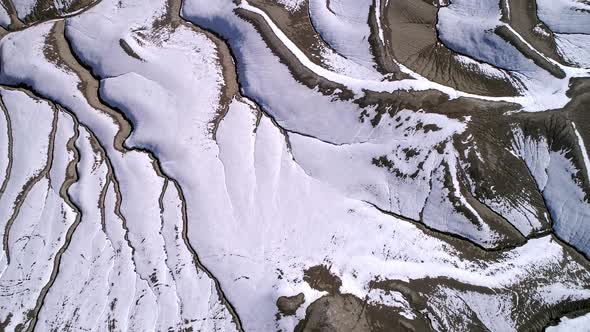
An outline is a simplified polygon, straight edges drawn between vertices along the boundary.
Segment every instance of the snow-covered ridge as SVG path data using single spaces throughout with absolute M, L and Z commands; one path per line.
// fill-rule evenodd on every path
M 336 33 L 342 22 L 358 22 L 358 35 L 333 35 L 331 66 L 318 66 L 282 31 L 267 12 L 244 1 L 173 0 L 104 0 L 71 17 L 10 29 L 0 41 L 0 230 L 3 243 L 0 259 L 0 325 L 4 329 L 153 331 L 172 330 L 230 331 L 287 331 L 303 325 L 346 323 L 346 319 L 314 321 L 324 314 L 317 304 L 327 303 L 338 317 L 356 313 L 353 303 L 362 303 L 363 326 L 415 326 L 440 331 L 483 329 L 494 331 L 525 330 L 544 326 L 590 301 L 590 263 L 587 258 L 590 211 L 585 186 L 590 182 L 587 134 L 582 122 L 569 120 L 563 111 L 525 113 L 581 100 L 567 80 L 551 81 L 532 61 L 522 74 L 523 96 L 494 98 L 465 93 L 429 80 L 397 62 L 408 77 L 396 81 L 376 72 L 364 41 L 368 2 L 330 1 L 334 17 L 316 17 L 323 30 Z M 310 72 L 309 81 L 319 78 L 338 83 L 355 93 L 349 100 L 296 77 L 290 66 L 300 65 Z M 265 23 L 298 63 L 286 63 L 255 29 L 260 22 Z M 471 54 L 460 61 L 495 72 L 494 63 L 483 65 Z M 587 70 L 562 66 L 570 77 L 586 75 Z M 443 10 L 469 9 L 466 2 L 455 0 Z M 302 2 L 279 0 L 287 8 L 296 13 Z M 246 21 L 239 12 L 255 15 L 261 22 Z M 537 80 L 548 78 L 545 89 L 525 79 Z M 536 100 L 553 87 L 555 95 Z M 349 312 L 338 305 L 349 298 Z M 520 102 L 522 109 L 499 101 Z M 328 14 L 312 6 L 312 15 Z M 360 43 L 348 49 L 348 37 Z

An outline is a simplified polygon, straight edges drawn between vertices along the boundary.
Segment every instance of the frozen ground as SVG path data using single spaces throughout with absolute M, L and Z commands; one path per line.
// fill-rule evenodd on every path
M 536 15 L 545 25 L 557 55 L 547 55 L 529 35 L 511 26 L 510 1 L 463 1 L 414 3 L 406 1 L 167 0 L 31 1 L 11 0 L 0 6 L 0 195 L 0 330 L 187 331 L 385 331 L 401 329 L 448 331 L 483 330 L 497 331 L 566 330 L 585 327 L 590 306 L 590 118 L 584 113 L 590 99 L 585 1 L 537 1 Z M 482 94 L 461 90 L 476 81 Z M 393 29 L 402 26 L 409 38 L 400 38 Z M 422 44 L 415 54 L 396 58 Z

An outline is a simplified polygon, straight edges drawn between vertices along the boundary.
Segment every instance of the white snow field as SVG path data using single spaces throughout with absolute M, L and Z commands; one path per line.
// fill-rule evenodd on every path
M 560 62 L 546 56 L 504 21 L 499 2 L 456 0 L 434 4 L 437 41 L 452 50 L 454 59 L 484 76 L 512 83 L 519 95 L 491 97 L 462 91 L 453 85 L 437 83 L 387 53 L 389 1 L 316 0 L 119 0 L 79 1 L 10 0 L 0 5 L 0 234 L 0 331 L 312 331 L 318 326 L 335 331 L 387 331 L 424 324 L 433 331 L 504 331 L 584 329 L 590 308 L 590 129 L 587 115 L 590 53 L 586 1 L 537 1 L 538 16 L 552 32 Z M 304 47 L 285 28 L 286 21 L 312 27 L 321 48 Z M 367 325 L 347 326 L 355 301 L 337 307 L 344 296 L 360 300 Z M 531 59 L 531 52 L 565 73 L 559 77 Z M 521 44 L 511 44 L 494 31 L 503 25 Z M 400 71 L 387 73 L 380 58 L 390 58 Z M 450 70 L 442 60 L 430 64 L 434 71 Z M 315 280 L 310 271 L 318 268 L 329 274 Z M 302 300 L 287 311 L 281 303 L 293 304 L 300 293 Z

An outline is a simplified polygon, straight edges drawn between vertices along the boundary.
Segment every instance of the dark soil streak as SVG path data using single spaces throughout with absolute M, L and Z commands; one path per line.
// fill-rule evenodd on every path
M 106 215 L 105 202 L 108 189 L 111 183 L 111 178 L 107 176 L 105 183 L 103 187 L 99 196 L 98 207 L 99 205 L 100 215 L 101 227 L 103 232 L 108 239 L 109 237 L 106 228 Z
M 4 116 L 5 116 L 7 125 L 7 135 L 8 157 L 8 163 L 6 169 L 5 176 L 0 187 L 0 198 L 2 197 L 6 189 L 12 171 L 13 157 L 13 143 L 12 126 L 10 116 L 3 101 L 1 94 L 0 96 L 0 110 L 1 108 Z
M 131 57 L 136 59 L 140 61 L 144 61 L 131 47 L 124 39 L 119 39 L 119 43 L 120 47 L 124 50 L 125 53 Z

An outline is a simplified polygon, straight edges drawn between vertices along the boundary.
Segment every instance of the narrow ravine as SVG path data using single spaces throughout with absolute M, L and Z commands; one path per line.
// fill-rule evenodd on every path
M 38 316 L 44 303 L 47 294 L 57 278 L 60 268 L 61 258 L 69 246 L 73 235 L 81 221 L 83 216 L 81 211 L 72 201 L 68 193 L 69 188 L 79 179 L 77 165 L 80 160 L 80 153 L 76 146 L 76 143 L 80 137 L 80 133 L 79 129 L 80 125 L 75 116 L 70 115 L 74 121 L 74 136 L 68 142 L 68 148 L 73 152 L 74 156 L 73 160 L 68 164 L 66 178 L 59 191 L 60 195 L 71 208 L 75 211 L 76 215 L 75 220 L 67 230 L 64 242 L 62 246 L 57 252 L 53 261 L 53 268 L 48 282 L 43 287 L 37 299 L 35 307 L 30 314 L 31 320 L 26 330 L 28 332 L 34 331 L 38 320 Z M 61 108 L 60 111 L 65 112 Z
M 6 145 L 7 143 L 7 163 L 6 168 L 4 172 L 4 177 L 0 186 L 0 200 L 5 192 L 12 170 L 13 156 L 13 133 L 10 115 L 7 110 L 5 105 L 0 95 L 0 108 L 5 118 L 7 130 L 6 134 L 7 140 Z

